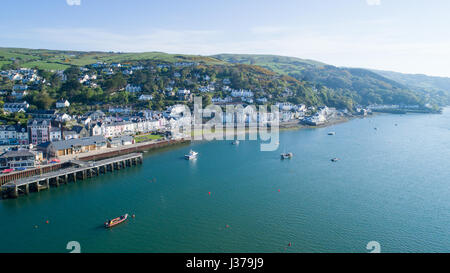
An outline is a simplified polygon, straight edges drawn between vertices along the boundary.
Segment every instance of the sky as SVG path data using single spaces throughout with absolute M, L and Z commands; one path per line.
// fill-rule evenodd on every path
M 273 54 L 317 60 L 337 66 L 369 68 L 450 77 L 450 1 L 446 0 L 251 0 L 33 0 L 2 0 L 0 18 L 0 47 L 14 47 L 93 51 L 139 52 L 156 51 L 185 54 L 208 55 L 223 53 Z

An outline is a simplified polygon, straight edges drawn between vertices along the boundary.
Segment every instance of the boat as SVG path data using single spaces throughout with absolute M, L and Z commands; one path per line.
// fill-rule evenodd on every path
M 337 133 L 333 132 L 329 132 L 328 135 L 331 135 L 329 136 L 334 135 Z
M 60 160 L 55 158 L 56 159 L 53 159 L 49 162 L 52 164 L 56 163 L 60 163 L 61 161 Z
M 336 162 L 340 160 L 339 158 L 335 158 L 331 159 L 332 162 Z
M 6 173 L 10 173 L 14 171 L 14 169 L 6 169 L 1 172 L 1 173 L 5 174 Z
M 232 142 L 232 145 L 239 145 L 240 141 L 239 143 L 239 140 L 236 140 Z
M 106 228 L 110 228 L 115 226 L 126 221 L 128 218 L 128 214 L 126 214 L 119 217 L 113 219 L 106 222 L 105 221 L 105 226 Z
M 291 159 L 293 157 L 293 153 L 282 153 L 281 155 L 281 159 Z
M 189 154 L 185 155 L 185 159 L 190 160 L 196 159 L 198 155 L 198 152 L 196 152 L 192 150 L 191 150 Z

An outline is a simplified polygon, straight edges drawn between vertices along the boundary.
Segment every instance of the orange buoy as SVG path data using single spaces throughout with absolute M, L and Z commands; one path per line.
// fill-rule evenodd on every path
M 46 224 L 49 224 L 49 220 L 46 220 Z
M 208 192 L 209 195 L 211 195 L 211 192 Z
M 280 189 L 278 189 L 278 192 L 280 192 Z
M 290 241 L 288 245 L 290 247 L 292 245 Z
M 231 227 L 227 224 L 226 227 L 227 228 Z

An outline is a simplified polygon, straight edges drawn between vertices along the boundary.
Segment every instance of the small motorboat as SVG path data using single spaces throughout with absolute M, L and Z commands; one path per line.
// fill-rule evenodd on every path
M 282 153 L 281 155 L 281 159 L 291 159 L 293 157 L 293 153 Z
M 240 141 L 239 143 L 239 140 L 236 140 L 232 142 L 232 145 L 239 145 Z
M 334 132 L 330 132 L 327 134 L 331 136 L 337 134 Z
M 14 171 L 14 169 L 6 169 L 1 172 L 3 174 L 10 173 Z
M 128 218 L 128 214 L 125 214 L 125 215 L 115 218 L 104 223 L 106 228 L 110 228 L 115 226 L 126 221 Z
M 336 162 L 340 160 L 339 158 L 335 158 L 331 159 L 332 162 Z
M 185 159 L 190 160 L 197 159 L 198 153 L 199 152 L 196 152 L 192 150 L 191 150 L 189 154 L 185 155 Z

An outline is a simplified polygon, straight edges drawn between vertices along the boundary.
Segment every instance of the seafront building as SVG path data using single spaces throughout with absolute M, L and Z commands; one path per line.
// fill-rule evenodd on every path
M 38 163 L 40 158 L 36 152 L 31 151 L 27 149 L 21 149 L 17 150 L 8 151 L 0 155 L 0 169 L 6 169 L 23 168 L 23 169 L 35 167 Z
M 94 136 L 90 137 L 76 139 L 72 139 L 52 142 L 46 142 L 41 144 L 37 146 L 37 150 L 42 152 L 47 158 L 78 154 L 91 151 L 103 149 L 107 149 L 107 141 L 105 137 L 101 136 Z

